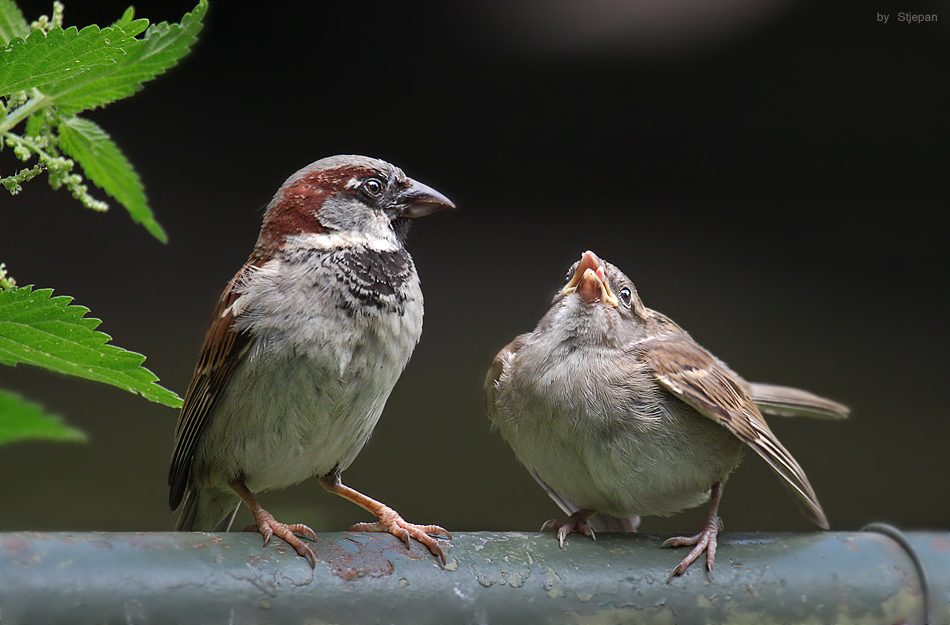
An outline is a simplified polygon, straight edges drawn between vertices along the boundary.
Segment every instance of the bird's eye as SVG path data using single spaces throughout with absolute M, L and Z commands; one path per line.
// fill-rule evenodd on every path
M 378 197 L 384 192 L 384 184 L 377 178 L 369 178 L 362 183 L 361 188 L 364 192 L 373 197 Z
M 623 287 L 619 292 L 619 296 L 624 305 L 629 306 L 631 302 L 632 294 L 631 290 L 627 287 Z

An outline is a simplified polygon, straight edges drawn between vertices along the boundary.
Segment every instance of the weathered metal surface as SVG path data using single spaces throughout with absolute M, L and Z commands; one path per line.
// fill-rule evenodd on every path
M 409 551 L 391 535 L 339 533 L 317 535 L 315 570 L 279 539 L 265 548 L 257 534 L 155 533 L 0 533 L 0 618 L 4 625 L 56 623 L 276 623 L 340 624 L 371 623 L 451 624 L 502 623 L 609 624 L 622 623 L 782 623 L 924 623 L 926 607 L 919 566 L 900 543 L 885 534 L 870 531 L 857 533 L 767 534 L 721 534 L 713 580 L 709 580 L 700 562 L 667 585 L 666 578 L 684 552 L 658 549 L 662 538 L 646 535 L 599 535 L 596 541 L 572 535 L 561 550 L 551 533 L 460 533 L 448 545 L 448 565 L 444 567 L 418 543 Z M 950 534 L 942 532 L 903 533 L 926 570 L 938 613 L 929 617 L 936 624 L 950 624 Z

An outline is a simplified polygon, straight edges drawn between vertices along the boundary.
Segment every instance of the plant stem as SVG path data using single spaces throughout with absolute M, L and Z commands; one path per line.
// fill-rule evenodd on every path
M 14 143 L 22 144 L 29 148 L 30 150 L 43 159 L 48 160 L 55 158 L 49 154 L 34 142 L 27 138 L 10 132 L 7 132 L 3 134 Z
M 32 89 L 32 98 L 14 110 L 0 122 L 0 134 L 6 133 L 34 113 L 52 104 L 53 100 L 36 89 Z

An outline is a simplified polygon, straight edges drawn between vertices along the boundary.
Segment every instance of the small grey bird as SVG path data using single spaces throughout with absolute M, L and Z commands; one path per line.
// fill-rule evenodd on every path
M 428 534 L 450 536 L 441 526 L 409 524 L 392 509 L 342 484 L 340 477 L 370 437 L 393 387 L 409 359 L 422 332 L 423 298 L 416 269 L 404 243 L 410 220 L 453 205 L 444 195 L 407 177 L 399 168 L 380 160 L 359 156 L 337 156 L 321 159 L 296 172 L 280 187 L 267 209 L 257 244 L 243 268 L 234 276 L 222 295 L 206 338 L 177 424 L 175 447 L 169 473 L 171 510 L 183 506 L 177 530 L 228 531 L 242 500 L 250 509 L 266 542 L 275 534 L 315 565 L 315 555 L 294 532 L 316 539 L 313 531 L 305 525 L 280 523 L 258 503 L 253 493 L 283 488 L 315 476 L 327 490 L 350 500 L 378 517 L 379 522 L 354 525 L 353 530 L 389 532 L 409 543 L 415 537 L 445 562 L 441 546 Z
M 555 528 L 562 547 L 565 537 L 574 531 L 593 537 L 593 530 L 634 531 L 641 516 L 667 516 L 710 500 L 709 518 L 697 536 L 669 538 L 662 546 L 694 546 L 669 577 L 682 574 L 705 550 L 710 574 L 714 565 L 717 536 L 721 526 L 717 510 L 725 481 L 741 460 L 744 447 L 751 447 L 781 476 L 809 519 L 826 530 L 828 523 L 804 471 L 766 425 L 761 412 L 835 419 L 847 417 L 848 407 L 799 389 L 767 384 L 750 384 L 698 344 L 669 318 L 643 305 L 632 282 L 615 267 L 588 251 L 572 266 L 551 307 L 533 332 L 518 336 L 496 356 L 485 380 L 485 406 L 490 418 L 519 460 L 570 518 L 564 525 L 549 520 L 543 528 Z

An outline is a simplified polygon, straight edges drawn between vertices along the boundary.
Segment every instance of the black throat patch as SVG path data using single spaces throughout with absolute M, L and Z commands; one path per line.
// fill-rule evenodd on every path
M 362 247 L 342 250 L 332 255 L 332 262 L 338 266 L 337 278 L 352 298 L 345 298 L 341 306 L 350 314 L 355 314 L 364 306 L 372 307 L 385 312 L 403 314 L 409 293 L 405 286 L 415 273 L 413 261 L 407 251 L 402 248 L 390 251 L 383 251 Z

